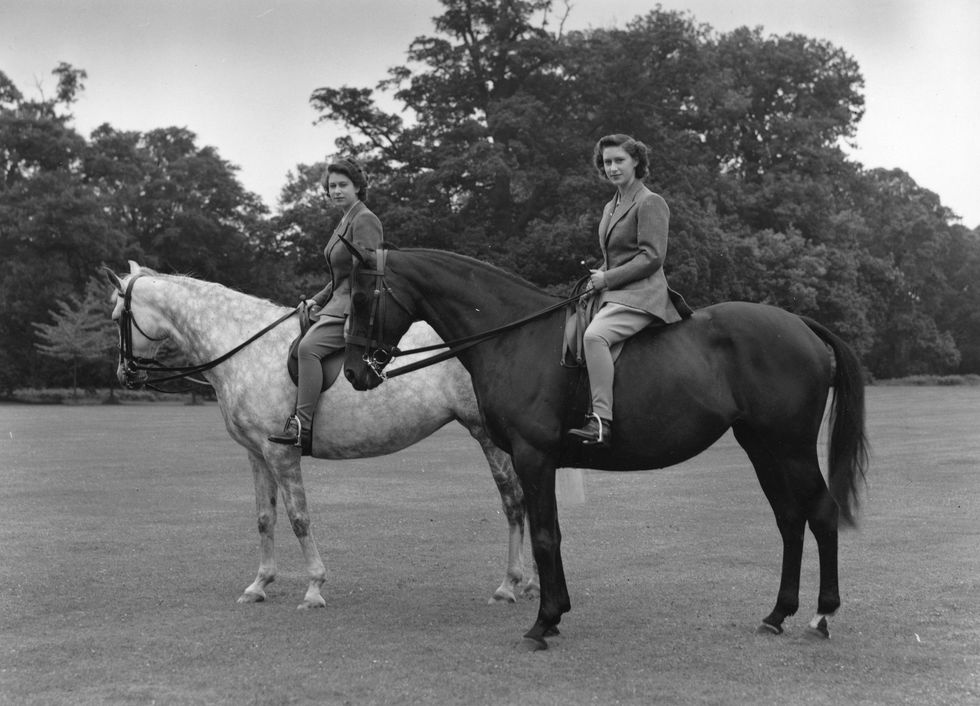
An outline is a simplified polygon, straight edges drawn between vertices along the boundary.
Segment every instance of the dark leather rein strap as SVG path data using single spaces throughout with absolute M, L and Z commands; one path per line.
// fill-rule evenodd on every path
M 386 251 L 383 249 L 378 252 L 378 264 L 375 270 L 361 270 L 360 274 L 372 275 L 378 279 L 369 316 L 368 329 L 371 333 L 372 338 L 350 335 L 345 336 L 348 342 L 363 345 L 368 348 L 375 346 L 382 350 L 390 359 L 408 355 L 447 349 L 443 352 L 387 372 L 382 371 L 381 360 L 366 361 L 381 379 L 397 377 L 441 362 L 457 356 L 462 352 L 478 344 L 552 313 L 578 301 L 581 296 L 581 291 L 544 309 L 514 321 L 489 330 L 441 343 L 405 350 L 385 344 L 379 336 L 375 339 L 373 333 L 376 322 L 380 327 L 384 320 L 386 298 L 385 294 L 389 295 L 400 307 L 411 315 L 411 310 L 402 303 L 385 280 L 384 255 Z
M 530 322 L 543 317 L 578 300 L 580 296 L 576 295 L 562 300 L 542 310 L 507 324 L 475 334 L 445 343 L 416 348 L 405 351 L 394 348 L 391 354 L 395 357 L 447 348 L 444 352 L 398 368 L 387 373 L 386 377 L 391 378 L 418 370 L 454 357 L 460 353 L 480 343 L 495 337 L 503 333 L 520 327 Z
M 196 380 L 190 377 L 211 369 L 222 363 L 300 311 L 305 304 L 297 306 L 237 346 L 217 358 L 202 364 L 191 366 L 167 366 L 153 359 L 134 356 L 132 342 L 132 327 L 136 328 L 143 336 L 152 341 L 160 341 L 164 338 L 154 338 L 146 334 L 133 317 L 131 308 L 132 292 L 135 281 L 143 275 L 139 273 L 131 277 L 124 293 L 123 310 L 119 320 L 120 334 L 120 362 L 128 372 L 161 372 L 174 374 L 146 381 L 147 385 L 187 378 L 192 382 L 208 385 L 205 381 Z

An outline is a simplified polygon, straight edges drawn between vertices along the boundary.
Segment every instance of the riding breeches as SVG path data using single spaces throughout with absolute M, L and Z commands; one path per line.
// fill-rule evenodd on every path
M 616 303 L 608 303 L 603 305 L 585 330 L 583 338 L 584 350 L 591 391 L 593 413 L 603 419 L 613 420 L 613 399 L 614 363 L 610 348 L 659 319 L 655 316 L 644 311 Z
M 323 383 L 322 359 L 345 346 L 344 329 L 346 319 L 328 316 L 322 316 L 304 335 L 297 348 L 298 370 L 296 413 L 305 429 L 311 428 L 313 418 Z

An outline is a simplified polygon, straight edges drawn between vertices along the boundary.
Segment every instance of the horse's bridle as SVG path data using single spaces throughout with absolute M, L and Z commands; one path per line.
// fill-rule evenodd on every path
M 123 293 L 123 307 L 118 321 L 119 329 L 119 363 L 123 373 L 123 384 L 131 390 L 144 385 L 156 389 L 153 384 L 181 379 L 187 379 L 198 384 L 209 385 L 206 381 L 196 379 L 191 376 L 210 370 L 226 360 L 301 310 L 305 303 L 291 310 L 236 347 L 215 359 L 202 364 L 190 366 L 168 366 L 153 359 L 135 355 L 132 339 L 134 328 L 150 341 L 159 342 L 167 337 L 155 338 L 147 334 L 134 318 L 132 311 L 132 291 L 136 280 L 143 276 L 141 272 L 131 276 Z M 148 372 L 162 372 L 173 374 L 148 380 Z M 158 390 L 166 393 L 170 390 Z
M 411 309 L 402 302 L 385 280 L 385 266 L 387 251 L 383 246 L 376 251 L 376 266 L 372 269 L 366 269 L 366 262 L 359 254 L 356 258 L 351 275 L 352 299 L 352 308 L 354 296 L 353 287 L 355 279 L 359 274 L 376 278 L 371 299 L 367 327 L 367 334 L 363 336 L 345 330 L 345 341 L 366 347 L 361 360 L 383 381 L 389 378 L 384 369 L 396 356 L 404 354 L 396 345 L 385 342 L 382 336 L 382 329 L 385 319 L 387 302 L 389 297 L 401 308 L 411 316 Z M 437 347 L 428 347 L 424 349 L 416 349 L 408 352 L 419 352 L 423 350 L 433 350 Z M 356 252 L 353 246 L 349 246 L 352 253 Z
M 119 331 L 119 363 L 124 375 L 123 384 L 129 389 L 134 389 L 146 381 L 146 371 L 157 369 L 160 364 L 152 358 L 146 358 L 135 355 L 133 344 L 133 328 L 140 332 L 148 341 L 159 342 L 165 338 L 156 338 L 147 334 L 134 318 L 132 311 L 132 293 L 135 282 L 143 274 L 134 274 L 129 280 L 123 293 L 123 307 L 118 321 Z

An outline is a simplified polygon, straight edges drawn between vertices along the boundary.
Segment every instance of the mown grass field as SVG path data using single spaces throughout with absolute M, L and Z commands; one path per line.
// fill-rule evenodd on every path
M 506 529 L 489 473 L 474 441 L 454 426 L 397 455 L 350 462 L 311 461 L 304 468 L 316 535 L 329 570 L 325 611 L 297 612 L 306 582 L 298 546 L 286 522 L 278 525 L 279 576 L 264 604 L 241 606 L 234 601 L 254 576 L 258 561 L 251 476 L 242 450 L 228 438 L 217 407 L 155 404 L 112 407 L 0 405 L 0 704 L 589 704 L 976 704 L 980 695 L 980 387 L 869 387 L 869 430 L 874 452 L 858 530 L 841 535 L 842 608 L 831 624 L 831 641 L 810 639 L 803 630 L 816 604 L 816 544 L 807 536 L 801 610 L 781 637 L 757 635 L 754 628 L 775 602 L 781 548 L 773 519 L 745 456 L 729 436 L 692 461 L 666 470 L 634 474 L 586 473 L 586 504 L 561 507 L 564 558 L 573 607 L 547 652 L 528 653 L 518 648 L 519 637 L 535 618 L 536 602 L 488 606 L 485 601 L 503 576 Z

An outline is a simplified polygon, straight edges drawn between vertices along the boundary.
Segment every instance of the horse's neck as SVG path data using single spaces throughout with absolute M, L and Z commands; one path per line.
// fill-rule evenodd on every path
M 155 292 L 154 304 L 170 328 L 170 338 L 191 364 L 201 364 L 216 358 L 243 342 L 284 313 L 285 309 L 268 302 L 218 285 L 188 279 L 167 279 Z
M 442 256 L 450 258 L 443 262 L 438 257 L 415 257 L 411 271 L 412 285 L 420 294 L 419 302 L 426 319 L 445 340 L 471 335 L 513 322 L 523 317 L 544 309 L 555 302 L 554 298 L 498 270 L 465 261 L 462 267 L 450 254 Z

